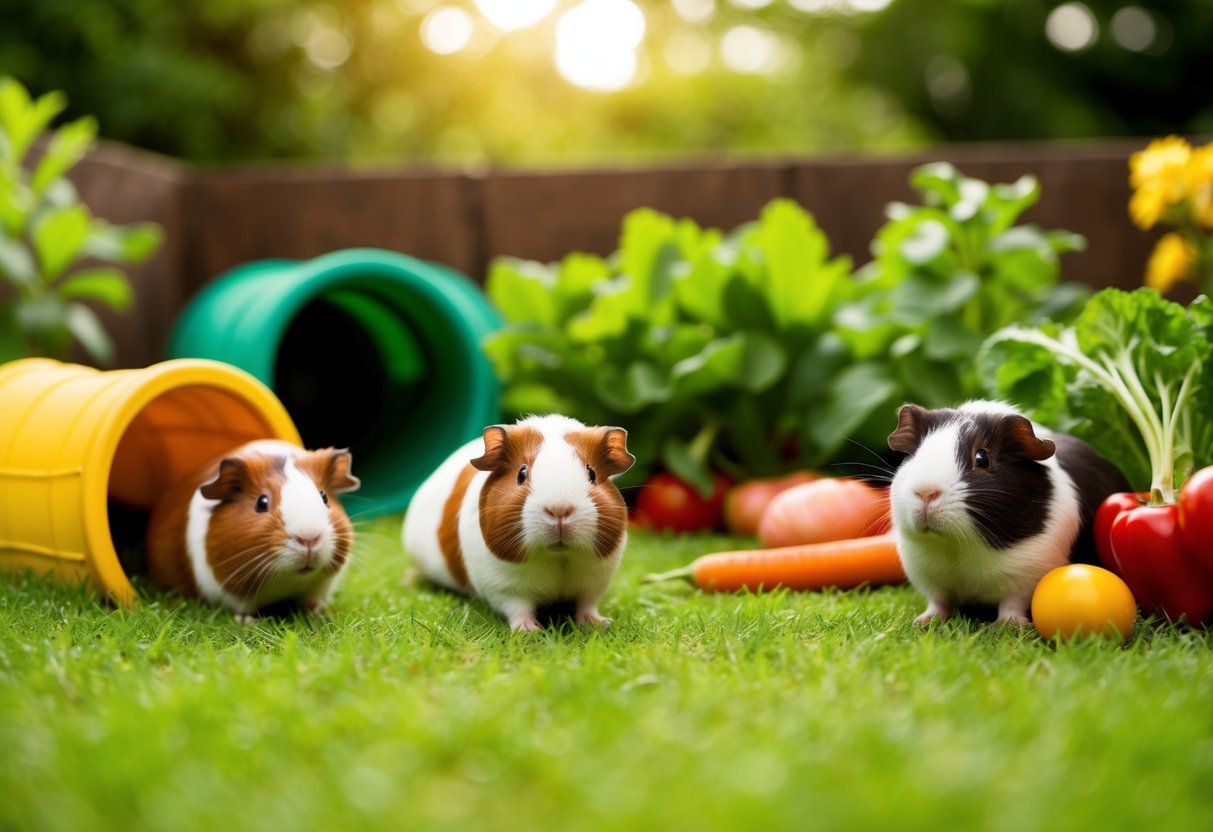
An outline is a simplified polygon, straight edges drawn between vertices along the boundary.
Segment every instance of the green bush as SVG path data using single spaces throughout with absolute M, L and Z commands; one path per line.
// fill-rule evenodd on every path
M 1059 283 L 1058 255 L 1083 244 L 1078 236 L 1013 223 L 1040 193 L 1034 178 L 993 186 L 964 176 L 947 164 L 916 169 L 911 180 L 925 198 L 923 206 L 890 205 L 890 222 L 876 235 L 876 259 L 854 276 L 847 258 L 830 258 L 828 242 L 812 217 L 790 200 L 774 200 L 757 220 L 727 234 L 641 208 L 626 217 L 618 251 L 606 258 L 576 253 L 553 265 L 499 258 L 491 267 L 486 289 L 508 325 L 486 341 L 486 349 L 505 387 L 504 406 L 510 414 L 561 411 L 591 422 L 641 427 L 630 440 L 639 461 L 625 482 L 638 482 L 660 464 L 708 493 L 712 467 L 742 478 L 883 453 L 897 404 L 910 400 L 936 407 L 983 394 L 974 359 L 985 336 L 1010 322 L 1072 316 L 1088 290 Z
M 29 355 L 66 358 L 74 342 L 78 342 L 92 359 L 104 364 L 112 360 L 113 343 L 87 302 L 100 303 L 121 311 L 132 303 L 132 289 L 124 273 L 108 265 L 89 265 L 74 269 L 81 258 L 122 263 L 137 263 L 149 257 L 159 245 L 162 232 L 154 223 L 117 227 L 92 216 L 65 175 L 87 152 L 96 137 L 96 121 L 88 116 L 65 124 L 54 133 L 37 163 L 27 168 L 25 162 L 35 141 L 66 105 L 63 95 L 52 92 L 32 100 L 23 86 L 10 78 L 0 78 L 0 362 Z

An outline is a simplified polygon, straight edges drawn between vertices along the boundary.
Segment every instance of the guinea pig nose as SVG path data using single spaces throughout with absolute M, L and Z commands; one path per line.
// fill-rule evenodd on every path
M 315 547 L 320 542 L 322 535 L 320 534 L 316 534 L 311 536 L 295 535 L 294 538 L 297 543 L 309 550 Z
M 564 504 L 548 506 L 544 509 L 546 514 L 559 521 L 566 520 L 573 515 L 575 510 L 572 505 Z
M 938 488 L 933 486 L 924 486 L 914 490 L 915 495 L 919 497 L 924 504 L 928 504 L 939 497 L 942 491 Z

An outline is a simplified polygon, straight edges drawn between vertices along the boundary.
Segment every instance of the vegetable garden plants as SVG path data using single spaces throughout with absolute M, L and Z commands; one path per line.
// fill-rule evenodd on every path
M 911 181 L 924 204 L 889 206 L 889 221 L 873 245 L 874 261 L 855 275 L 847 258 L 830 256 L 828 242 L 811 215 L 789 200 L 774 200 L 754 221 L 727 233 L 642 208 L 625 217 L 618 251 L 605 258 L 576 252 L 551 265 L 500 257 L 491 267 L 486 290 L 508 324 L 483 345 L 505 387 L 503 404 L 508 414 L 565 412 L 591 423 L 644 426 L 629 439 L 640 462 L 619 482 L 626 495 L 661 468 L 709 499 L 715 487 L 714 471 L 741 482 L 844 462 L 867 464 L 888 433 L 888 413 L 908 399 L 936 407 L 982 394 L 973 358 L 984 338 L 1007 322 L 1069 317 L 1088 290 L 1058 283 L 1058 256 L 1083 244 L 1078 236 L 1015 223 L 1039 196 L 1039 185 L 1031 176 L 1003 186 L 965 177 L 949 164 L 931 164 L 914 171 Z
M 1154 289 L 1140 289 L 1130 293 L 1110 288 L 1092 298 L 1071 326 L 1011 327 L 993 335 L 984 347 L 979 361 L 994 393 L 1024 404 L 1039 421 L 1081 436 L 1118 465 L 1140 492 L 1112 495 L 1099 510 L 1095 520 L 1096 544 L 1103 562 L 1122 576 L 1143 608 L 1194 624 L 1213 622 L 1213 540 L 1209 510 L 1213 502 L 1213 384 L 1213 302 L 1202 295 L 1187 308 L 1162 298 Z

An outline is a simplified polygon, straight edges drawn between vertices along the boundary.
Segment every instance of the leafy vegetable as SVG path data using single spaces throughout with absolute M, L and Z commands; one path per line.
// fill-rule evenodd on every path
M 504 408 L 515 413 L 563 411 L 587 420 L 637 426 L 637 459 L 660 465 L 709 493 L 709 467 L 719 467 L 739 479 L 820 466 L 841 456 L 883 447 L 895 406 L 909 399 L 935 407 L 982 394 L 973 359 L 984 338 L 1007 322 L 1070 314 L 1088 290 L 1058 283 L 1058 253 L 1081 247 L 1082 239 L 1064 232 L 1045 232 L 1013 222 L 1040 194 L 1034 179 L 994 186 L 962 176 L 950 165 L 934 164 L 915 170 L 913 182 L 928 203 L 918 208 L 895 204 L 873 247 L 878 257 L 855 278 L 846 258 L 830 258 L 828 242 L 809 214 L 787 199 L 767 205 L 759 219 L 728 234 L 642 208 L 625 217 L 619 250 L 607 259 L 576 253 L 551 266 L 509 259 L 495 260 L 487 282 L 489 296 L 510 323 L 484 345 L 506 389 Z M 640 482 L 648 472 L 642 463 L 629 472 L 628 482 Z
M 1048 318 L 1072 318 L 1090 291 L 1078 283 L 1058 284 L 1060 254 L 1084 248 L 1083 237 L 1063 231 L 1043 231 L 1033 225 L 1014 225 L 1021 213 L 1039 200 L 1040 186 L 1034 177 L 1024 176 L 1013 183 L 992 185 L 962 175 L 955 167 L 941 161 L 914 170 L 910 184 L 923 196 L 923 206 L 893 203 L 886 209 L 890 220 L 878 233 L 873 245 L 874 260 L 858 273 L 861 299 L 838 315 L 839 335 L 860 358 L 885 358 L 906 399 L 931 407 L 948 406 L 981 393 L 973 357 L 987 335 L 1013 322 L 1032 323 Z
M 607 259 L 573 253 L 554 266 L 508 259 L 494 261 L 487 283 L 488 294 L 510 324 L 485 342 L 485 349 L 506 386 L 505 408 L 516 413 L 562 410 L 592 421 L 642 426 L 633 436 L 637 459 L 659 464 L 708 493 L 711 487 L 710 466 L 741 473 L 771 473 L 824 460 L 835 451 L 842 438 L 815 435 L 815 412 L 832 392 L 816 370 L 835 310 L 855 291 L 847 258 L 829 258 L 828 244 L 811 217 L 791 201 L 777 200 L 766 207 L 759 220 L 727 234 L 642 208 L 625 217 L 619 251 Z M 649 471 L 638 464 L 628 481 L 641 482 Z
M 37 162 L 28 172 L 23 164 L 35 140 L 67 105 L 62 95 L 53 92 L 32 101 L 25 89 L 13 79 L 0 77 L 0 362 L 32 354 L 64 358 L 76 340 L 94 360 L 104 364 L 112 360 L 114 345 L 88 302 L 99 303 L 121 311 L 130 307 L 133 298 L 129 281 L 119 269 L 97 266 L 71 271 L 81 258 L 133 263 L 146 259 L 156 250 L 162 237 L 159 227 L 149 223 L 116 227 L 92 216 L 65 175 L 86 154 L 96 136 L 96 121 L 87 117 L 60 126 Z
M 1164 299 L 1154 290 L 1143 288 L 1130 293 L 1110 288 L 1093 297 L 1071 326 L 1009 327 L 993 335 L 983 347 L 979 361 L 992 393 L 1023 404 L 1035 418 L 1084 438 L 1121 468 L 1136 491 L 1149 484 L 1152 504 L 1174 503 L 1176 491 L 1193 471 L 1213 463 L 1213 303 L 1202 295 L 1187 308 Z

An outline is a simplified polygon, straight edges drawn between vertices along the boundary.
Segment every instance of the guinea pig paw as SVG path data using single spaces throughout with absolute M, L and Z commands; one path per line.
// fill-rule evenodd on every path
M 243 625 L 248 626 L 256 624 L 259 620 L 259 616 L 255 614 L 245 613 L 234 613 L 234 618 L 237 623 Z
M 523 614 L 510 619 L 510 626 L 512 631 L 516 633 L 521 632 L 534 632 L 543 629 L 541 625 L 533 613 Z
M 1031 626 L 1031 620 L 1024 614 L 1017 612 L 1000 613 L 995 622 L 996 625 L 1023 627 Z
M 917 626 L 925 628 L 929 626 L 934 620 L 945 621 L 951 616 L 952 610 L 949 605 L 935 601 L 930 601 L 926 610 L 915 618 L 914 622 Z
M 610 626 L 611 619 L 603 616 L 598 613 L 596 609 L 590 609 L 577 612 L 575 619 L 578 625 L 586 626 L 587 625 L 600 629 L 604 629 Z

